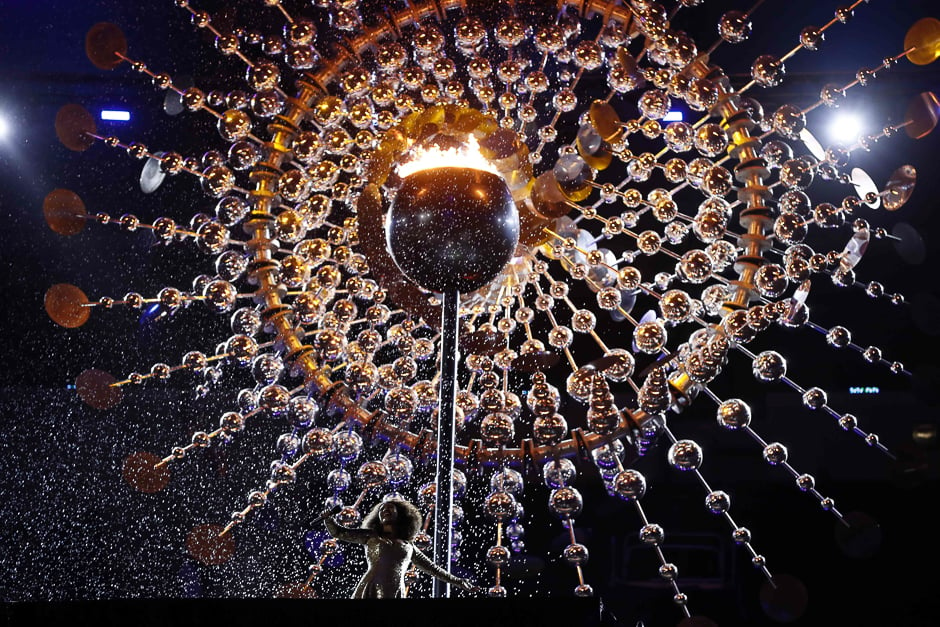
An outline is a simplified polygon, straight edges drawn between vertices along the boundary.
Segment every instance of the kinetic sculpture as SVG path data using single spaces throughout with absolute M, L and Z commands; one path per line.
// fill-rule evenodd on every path
M 848 22 L 862 1 L 838 9 L 827 24 L 803 28 L 792 50 L 754 59 L 748 82 L 736 85 L 711 57 L 751 36 L 751 11 L 729 10 L 721 18 L 716 41 L 698 42 L 670 25 L 677 15 L 696 11 L 700 0 L 664 4 L 638 0 L 477 3 L 466 0 L 266 2 L 246 5 L 284 18 L 281 32 L 221 28 L 195 1 L 175 0 L 197 28 L 212 34 L 217 52 L 244 69 L 247 84 L 212 90 L 178 85 L 170 75 L 131 55 L 119 26 L 99 23 L 87 34 L 88 57 L 103 70 L 127 65 L 189 113 L 214 119 L 219 134 L 195 157 L 98 132 L 93 117 L 78 104 L 64 107 L 55 121 L 60 140 L 75 151 L 115 148 L 144 163 L 142 183 L 154 192 L 166 176 L 191 176 L 213 201 L 188 221 L 86 212 L 79 195 L 64 189 L 50 193 L 43 208 L 53 231 L 74 236 L 87 222 L 148 231 L 167 245 L 195 244 L 208 255 L 191 286 L 89 299 L 77 286 L 55 285 L 46 293 L 46 311 L 62 327 L 81 327 L 93 311 L 157 305 L 167 313 L 194 305 L 231 319 L 231 336 L 210 339 L 181 358 L 118 378 L 95 368 L 77 376 L 78 394 L 92 407 L 111 409 L 133 388 L 192 373 L 203 379 L 194 390 L 204 396 L 225 368 L 246 369 L 246 381 L 218 422 L 160 458 L 145 454 L 128 461 L 127 478 L 140 488 L 157 489 L 168 481 L 168 467 L 207 447 L 222 445 L 264 415 L 284 422 L 284 432 L 272 449 L 273 465 L 218 534 L 229 539 L 268 499 L 281 498 L 315 461 L 330 467 L 319 487 L 327 507 L 340 506 L 331 530 L 349 540 L 367 502 L 416 498 L 426 517 L 414 540 L 413 564 L 455 583 L 417 556 L 433 545 L 435 562 L 447 569 L 460 544 L 461 498 L 469 481 L 490 485 L 481 509 L 492 524 L 490 596 L 505 596 L 503 570 L 523 543 L 521 495 L 533 473 L 550 488 L 548 508 L 571 535 L 562 557 L 576 570 L 576 596 L 594 594 L 582 571 L 589 549 L 575 538 L 576 519 L 586 505 L 574 484 L 577 459 L 595 464 L 609 493 L 635 506 L 639 536 L 654 549 L 682 613 L 692 615 L 675 568 L 661 548 L 665 532 L 641 505 L 648 484 L 637 466 L 649 454 L 699 478 L 707 503 L 765 576 L 773 577 L 748 530 L 731 512 L 730 496 L 705 478 L 702 447 L 674 428 L 671 418 L 693 406 L 709 405 L 719 428 L 749 434 L 766 462 L 790 473 L 799 487 L 840 520 L 843 515 L 809 475 L 790 465 L 785 443 L 763 440 L 747 400 L 720 396 L 713 385 L 733 361 L 749 363 L 757 380 L 789 387 L 805 404 L 880 451 L 889 449 L 854 416 L 828 404 L 826 391 L 791 376 L 784 353 L 761 341 L 775 328 L 823 335 L 830 347 L 852 351 L 902 377 L 911 373 L 877 347 L 856 345 L 848 328 L 819 326 L 810 316 L 813 283 L 826 281 L 900 304 L 904 297 L 855 274 L 867 247 L 891 236 L 865 219 L 875 209 L 897 210 L 911 198 L 917 173 L 904 165 L 880 191 L 865 171 L 850 166 L 853 154 L 901 132 L 920 139 L 936 127 L 940 103 L 928 92 L 913 100 L 902 120 L 846 146 L 821 147 L 807 127 L 816 109 L 837 107 L 904 58 L 922 66 L 940 57 L 940 21 L 927 17 L 914 25 L 898 52 L 844 84 L 823 85 L 818 100 L 764 110 L 754 94 L 784 82 L 789 58 L 820 49 L 827 32 Z M 398 594 L 398 574 L 386 581 L 364 580 L 356 596 Z M 305 585 L 312 590 L 336 544 L 327 542 Z M 388 550 L 378 535 L 366 541 L 373 571 Z M 832 202 L 816 197 L 820 181 L 842 192 Z M 432 465 L 434 480 L 416 486 L 412 477 Z M 668 121 L 677 104 L 696 120 Z

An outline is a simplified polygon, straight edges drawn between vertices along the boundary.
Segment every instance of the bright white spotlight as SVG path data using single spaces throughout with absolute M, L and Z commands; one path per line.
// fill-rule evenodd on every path
M 857 115 L 846 112 L 841 112 L 831 122 L 829 128 L 829 134 L 832 140 L 841 144 L 849 145 L 855 143 L 862 131 L 862 124 L 860 119 Z
M 130 121 L 130 112 L 125 110 L 102 110 L 100 116 L 102 120 L 109 121 Z
M 671 110 L 663 117 L 663 121 L 668 122 L 679 121 L 683 121 L 683 115 L 682 111 L 676 110 Z
M 0 112 L 0 140 L 4 140 L 8 138 L 10 133 L 10 125 L 4 115 Z

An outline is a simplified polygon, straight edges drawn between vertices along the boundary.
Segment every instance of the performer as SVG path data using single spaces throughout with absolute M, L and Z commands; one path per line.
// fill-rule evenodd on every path
M 420 529 L 422 520 L 420 512 L 412 503 L 398 499 L 390 499 L 376 505 L 364 519 L 360 528 L 348 528 L 333 521 L 335 510 L 322 513 L 328 532 L 338 540 L 365 545 L 368 569 L 356 587 L 351 598 L 400 598 L 405 596 L 404 577 L 412 561 L 420 571 L 469 591 L 475 590 L 476 586 L 468 580 L 453 575 L 435 564 L 416 547 L 412 542 Z

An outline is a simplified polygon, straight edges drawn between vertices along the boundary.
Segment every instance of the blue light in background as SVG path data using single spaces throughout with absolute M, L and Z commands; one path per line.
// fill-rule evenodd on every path
M 153 303 L 141 311 L 139 322 L 140 326 L 144 327 L 163 319 L 167 314 L 167 310 L 158 303 Z
M 668 122 L 683 121 L 684 117 L 682 111 L 674 110 L 670 110 L 663 118 L 663 122 Z

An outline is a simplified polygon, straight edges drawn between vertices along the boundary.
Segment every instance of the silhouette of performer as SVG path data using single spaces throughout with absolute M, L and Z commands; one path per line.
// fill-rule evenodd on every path
M 368 569 L 356 587 L 351 598 L 400 598 L 405 596 L 404 576 L 412 562 L 419 570 L 441 580 L 469 591 L 475 590 L 476 586 L 469 580 L 455 576 L 435 564 L 412 543 L 421 527 L 422 518 L 419 510 L 411 503 L 398 499 L 390 499 L 376 505 L 365 518 L 360 528 L 348 528 L 333 521 L 333 511 L 324 512 L 324 522 L 330 534 L 341 541 L 365 545 Z

